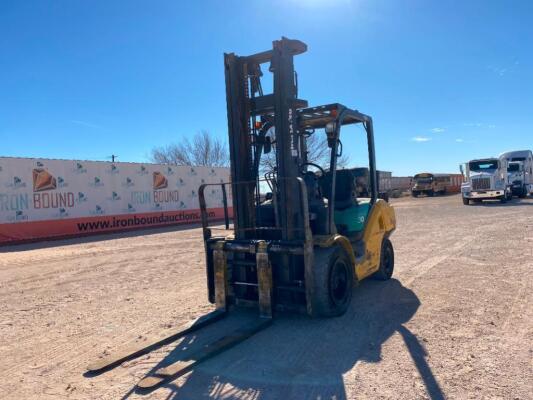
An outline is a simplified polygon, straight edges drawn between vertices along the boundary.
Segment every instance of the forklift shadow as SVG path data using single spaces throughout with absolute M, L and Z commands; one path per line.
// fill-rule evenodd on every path
M 413 291 L 401 285 L 398 280 L 393 279 L 387 282 L 365 281 L 355 289 L 351 306 L 343 317 L 328 319 L 312 319 L 305 316 L 278 315 L 272 326 L 233 348 L 202 364 L 187 375 L 163 386 L 171 391 L 166 399 L 229 398 L 278 399 L 282 398 L 321 399 L 327 398 L 346 399 L 345 380 L 352 387 L 358 378 L 353 370 L 359 361 L 377 363 L 381 361 L 381 347 L 396 331 L 400 334 L 413 361 L 425 384 L 430 399 L 445 399 L 443 394 L 425 358 L 426 352 L 415 335 L 404 326 L 416 313 L 421 303 Z M 158 368 L 168 365 L 184 354 L 198 338 L 199 333 L 184 338 L 176 348 L 148 374 L 152 373 Z M 134 389 L 123 398 L 128 398 Z

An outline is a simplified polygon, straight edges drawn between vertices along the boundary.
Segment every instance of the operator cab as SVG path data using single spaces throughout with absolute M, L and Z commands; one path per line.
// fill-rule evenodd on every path
M 304 149 L 299 168 L 299 174 L 306 186 L 310 226 L 313 235 L 322 235 L 338 233 L 348 237 L 353 241 L 361 238 L 370 209 L 377 198 L 377 188 L 372 126 L 370 117 L 337 103 L 297 110 L 300 136 L 307 139 L 312 135 L 325 135 L 329 149 L 329 165 L 322 166 L 307 160 L 307 152 L 303 144 Z M 350 124 L 362 124 L 367 134 L 369 168 L 337 169 L 337 161 L 342 155 L 341 127 Z M 274 193 L 276 186 L 276 167 L 264 175 L 272 192 L 262 197 L 256 207 L 256 218 L 258 225 L 273 228 L 277 225 Z M 358 181 L 361 176 L 361 170 L 365 170 L 364 184 Z M 273 231 L 261 233 L 273 239 Z M 267 124 L 268 119 L 264 118 L 263 124 L 271 129 Z M 272 141 L 274 150 L 276 141 L 274 135 Z M 334 204 L 330 209 L 329 204 Z
M 304 130 L 313 132 L 318 129 L 323 128 L 325 132 L 330 153 L 330 163 L 327 171 L 321 170 L 320 176 L 317 178 L 324 203 L 328 204 L 327 212 L 331 225 L 320 231 L 320 224 L 314 224 L 319 228 L 317 234 L 330 233 L 334 230 L 352 240 L 360 239 L 366 223 L 371 206 L 377 199 L 377 185 L 374 150 L 372 122 L 370 117 L 337 103 L 299 110 L 300 123 Z M 367 134 L 368 161 L 369 168 L 337 169 L 337 161 L 342 155 L 343 147 L 341 139 L 341 130 L 344 125 L 362 124 Z M 363 189 L 358 186 L 358 172 L 364 169 L 368 172 L 369 178 Z M 309 186 L 308 182 L 314 183 L 309 177 L 306 181 L 308 191 L 315 192 L 314 186 Z M 333 207 L 328 206 L 333 202 Z

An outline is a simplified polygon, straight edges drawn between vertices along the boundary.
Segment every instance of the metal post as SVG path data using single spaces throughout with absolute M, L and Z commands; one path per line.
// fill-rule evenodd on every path
M 377 199 L 378 193 L 377 178 L 375 160 L 374 137 L 373 131 L 373 127 L 372 118 L 368 117 L 364 124 L 367 134 L 368 153 L 369 159 L 370 186 L 371 190 L 371 204 L 375 203 Z

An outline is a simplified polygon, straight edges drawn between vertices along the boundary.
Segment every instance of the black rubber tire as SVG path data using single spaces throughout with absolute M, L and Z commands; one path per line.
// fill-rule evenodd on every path
M 500 199 L 500 203 L 502 203 L 502 204 L 507 202 L 507 195 L 503 195 Z
M 427 196 L 430 197 L 434 197 L 435 194 L 433 190 L 431 190 L 427 192 Z
M 314 259 L 314 290 L 312 304 L 312 315 L 315 317 L 334 317 L 343 315 L 349 307 L 352 296 L 354 284 L 354 268 L 349 258 L 344 250 L 340 246 L 336 246 L 329 248 L 315 248 Z
M 375 279 L 384 281 L 389 280 L 392 276 L 394 269 L 394 250 L 392 244 L 388 238 L 384 238 L 382 242 L 381 249 L 380 265 L 379 268 L 372 276 Z
M 463 205 L 469 205 L 470 199 L 463 197 L 462 198 Z
M 413 190 L 412 195 L 412 197 L 416 197 L 414 198 L 418 197 L 418 192 L 414 192 Z
M 527 194 L 527 191 L 525 187 L 523 187 L 518 197 L 521 199 L 526 198 Z

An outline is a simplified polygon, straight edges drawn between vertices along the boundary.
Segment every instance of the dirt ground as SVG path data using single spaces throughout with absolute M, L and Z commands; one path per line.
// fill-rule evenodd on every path
M 94 378 L 83 377 L 85 367 L 99 356 L 122 345 L 165 334 L 213 309 L 207 301 L 201 232 L 198 228 L 184 230 L 164 229 L 0 248 L 0 399 L 194 399 L 206 397 L 238 399 L 532 399 L 533 387 L 533 272 L 533 198 L 502 205 L 498 203 L 463 206 L 458 195 L 443 197 L 393 200 L 397 215 L 398 228 L 391 238 L 396 252 L 395 278 L 387 282 L 365 281 L 355 290 L 352 305 L 344 317 L 315 321 L 304 316 L 280 315 L 271 327 L 206 363 L 193 372 L 147 395 L 134 392 L 135 383 L 155 367 L 168 363 L 186 348 L 200 344 L 235 322 L 231 318 L 208 329 L 203 335 L 189 335 L 183 340 Z

